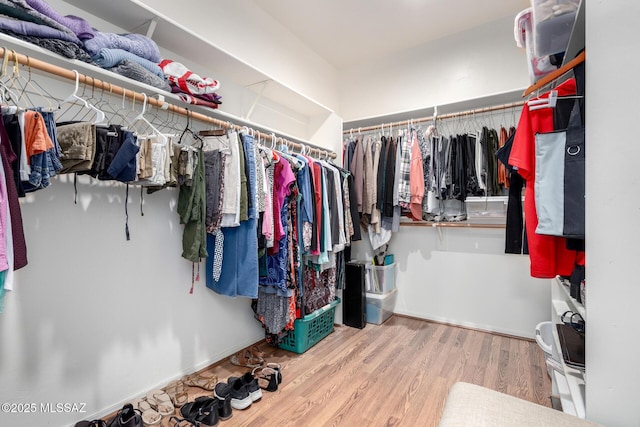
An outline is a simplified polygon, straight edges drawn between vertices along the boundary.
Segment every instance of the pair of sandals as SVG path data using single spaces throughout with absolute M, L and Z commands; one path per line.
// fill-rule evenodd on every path
M 182 380 L 176 380 L 169 383 L 164 389 L 164 390 L 171 399 L 174 407 L 179 408 L 186 404 L 188 400 L 188 388 Z
M 184 377 L 180 380 L 185 386 L 194 387 L 200 388 L 209 391 L 213 391 L 218 381 L 218 376 L 209 372 L 205 371 L 203 372 L 198 372 L 188 375 Z
M 282 379 L 281 366 L 276 363 L 268 363 L 264 366 L 260 366 L 256 367 L 252 370 L 252 376 L 256 378 L 261 389 L 270 392 L 274 392 L 278 390 L 278 386 L 282 383 Z
M 265 353 L 261 351 L 258 347 L 254 345 L 249 348 L 243 350 L 236 354 L 231 357 L 230 361 L 233 365 L 252 368 L 257 368 L 265 363 Z
M 169 395 L 163 390 L 157 389 L 148 393 L 145 398 L 135 400 L 132 404 L 134 409 L 140 411 L 143 424 L 144 427 L 151 426 L 159 426 L 163 417 L 174 414 L 175 408 Z

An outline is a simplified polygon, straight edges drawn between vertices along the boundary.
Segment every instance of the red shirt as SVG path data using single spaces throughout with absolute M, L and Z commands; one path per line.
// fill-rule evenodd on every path
M 535 203 L 535 138 L 535 133 L 546 133 L 554 131 L 553 116 L 553 108 L 544 108 L 531 111 L 526 103 L 522 111 L 509 160 L 509 164 L 517 168 L 519 173 L 526 181 L 524 209 L 530 261 L 531 276 L 538 278 L 552 278 L 558 275 L 570 276 L 576 262 L 584 264 L 584 253 L 566 250 L 566 238 L 537 234 L 535 232 L 538 222 Z M 576 91 L 575 79 L 570 79 L 556 88 L 559 96 L 575 95 Z M 550 93 L 546 93 L 539 98 L 547 98 Z

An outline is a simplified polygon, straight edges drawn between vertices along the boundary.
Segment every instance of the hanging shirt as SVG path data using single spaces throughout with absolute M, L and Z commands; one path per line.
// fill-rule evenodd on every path
M 422 220 L 422 201 L 424 194 L 424 184 L 423 161 L 416 131 L 412 136 L 412 151 L 410 167 L 410 191 L 411 195 L 410 204 L 410 210 L 414 220 Z
M 398 204 L 403 207 L 408 207 L 411 200 L 411 188 L 410 184 L 411 174 L 411 166 L 413 139 L 413 133 L 411 132 L 405 133 L 405 138 L 400 138 L 398 145 L 400 154 L 398 162 L 399 168 L 397 175 Z
M 282 211 L 285 204 L 285 199 L 290 193 L 290 186 L 295 180 L 295 176 L 289 163 L 285 159 L 281 158 L 274 165 L 273 207 L 274 229 L 274 246 L 269 253 L 274 254 L 278 252 L 278 247 L 277 243 L 285 236 L 285 232 L 282 221 Z
M 372 192 L 372 198 L 371 215 L 369 223 L 373 227 L 376 232 L 380 232 L 381 222 L 381 216 L 380 209 L 377 202 L 379 195 L 378 190 L 380 187 L 378 181 L 380 175 L 378 174 L 381 151 L 382 146 L 381 141 L 374 141 L 372 148 L 373 155 L 372 176 L 372 181 L 370 185 L 373 187 Z M 354 222 L 354 226 L 359 230 L 359 222 Z
M 273 202 L 274 166 L 272 159 L 270 158 L 263 157 L 263 161 L 266 162 L 265 166 L 266 170 L 265 181 L 265 190 L 267 194 L 265 209 L 263 216 L 263 226 L 262 231 L 267 241 L 265 246 L 271 249 L 274 245 L 274 228 L 273 213 L 274 215 Z
M 349 169 L 354 177 L 355 193 L 356 192 L 358 212 L 362 212 L 364 181 L 364 154 L 363 145 L 360 138 L 356 142 L 353 157 Z
M 363 198 L 362 213 L 365 214 L 371 215 L 374 204 L 375 206 L 376 196 L 376 176 L 374 172 L 373 161 L 373 143 L 370 136 L 367 136 L 363 145 L 364 152 L 363 161 Z
M 223 199 L 222 220 L 221 227 L 239 227 L 240 199 L 241 186 L 240 177 L 240 158 L 237 132 L 230 132 L 226 136 L 220 137 L 205 138 L 205 147 L 210 147 L 213 149 L 220 149 L 225 156 L 225 170 L 224 174 L 225 192 Z
M 575 251 L 566 250 L 566 239 L 558 237 L 536 234 L 535 230 L 538 224 L 535 201 L 535 134 L 552 132 L 554 128 L 553 116 L 554 108 L 544 108 L 531 111 L 526 103 L 522 110 L 508 163 L 518 169 L 518 174 L 524 178 L 526 182 L 524 208 L 526 223 L 526 231 L 531 264 L 530 268 L 531 276 L 538 278 L 552 278 L 558 275 L 570 276 L 577 260 L 579 263 L 582 256 Z M 556 88 L 559 97 L 576 94 L 576 86 L 575 79 L 569 79 Z M 542 99 L 548 97 L 548 93 L 541 96 Z

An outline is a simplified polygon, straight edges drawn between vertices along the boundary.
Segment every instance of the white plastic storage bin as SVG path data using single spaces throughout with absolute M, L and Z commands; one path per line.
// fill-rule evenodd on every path
M 577 10 L 580 4 L 580 0 L 532 0 L 534 24 L 535 44 L 535 52 L 536 56 L 541 57 L 558 53 L 566 50 L 574 23 Z
M 557 370 L 558 372 L 563 373 L 561 363 L 553 358 L 553 329 L 555 326 L 554 322 L 549 321 L 539 323 L 536 327 L 536 341 L 545 354 L 545 356 L 547 367 L 548 375 L 553 378 L 553 370 Z
M 395 289 L 395 263 L 393 263 L 388 265 L 378 266 L 371 264 L 365 264 L 366 269 L 365 276 L 365 288 L 367 293 L 385 294 Z
M 397 294 L 397 289 L 394 289 L 388 293 L 382 294 L 366 293 L 366 323 L 381 324 L 389 318 L 393 314 L 395 306 Z

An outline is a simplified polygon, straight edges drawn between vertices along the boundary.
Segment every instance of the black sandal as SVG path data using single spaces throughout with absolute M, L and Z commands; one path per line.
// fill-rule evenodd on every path
M 252 375 L 257 378 L 260 388 L 269 392 L 274 392 L 278 390 L 278 371 L 272 368 L 268 367 L 262 368 L 256 368 L 252 371 Z M 267 385 L 263 386 L 266 381 Z M 260 373 L 256 373 L 259 369 Z
M 280 384 L 282 383 L 282 379 L 281 366 L 280 364 L 273 362 L 271 362 L 266 364 L 266 367 L 274 369 L 277 372 L 278 384 Z
M 197 425 L 213 426 L 217 425 L 219 420 L 218 415 L 218 399 L 214 397 L 201 396 L 194 400 L 196 401 L 185 404 L 180 410 L 181 415 L 188 421 L 197 423 Z

